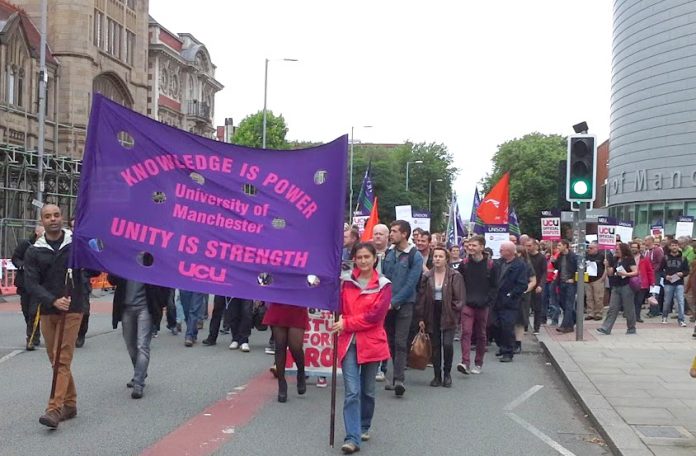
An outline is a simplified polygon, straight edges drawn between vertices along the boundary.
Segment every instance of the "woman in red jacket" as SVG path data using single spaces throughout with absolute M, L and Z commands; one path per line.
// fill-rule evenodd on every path
M 343 281 L 341 288 L 341 315 L 332 328 L 334 332 L 338 332 L 338 356 L 341 361 L 345 394 L 343 411 L 346 434 L 342 450 L 345 455 L 359 451 L 361 441 L 369 440 L 369 431 L 375 407 L 375 379 L 380 362 L 390 357 L 386 333 L 384 329 L 384 321 L 391 302 L 391 284 L 389 280 L 379 275 L 375 269 L 377 262 L 377 251 L 371 243 L 357 243 L 353 249 L 352 258 L 356 266 L 349 277 Z
M 650 287 L 655 284 L 655 279 L 653 267 L 649 257 L 645 256 L 641 253 L 641 244 L 635 241 L 630 243 L 631 252 L 637 265 L 638 265 L 640 288 L 636 290 L 634 297 L 634 302 L 637 322 L 643 323 L 640 314 L 642 306 L 649 292 Z

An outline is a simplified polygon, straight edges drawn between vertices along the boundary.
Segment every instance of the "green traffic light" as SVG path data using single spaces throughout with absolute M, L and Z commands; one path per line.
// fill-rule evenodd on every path
M 589 187 L 586 181 L 578 181 L 573 184 L 573 189 L 574 193 L 580 196 L 586 195 L 589 190 Z

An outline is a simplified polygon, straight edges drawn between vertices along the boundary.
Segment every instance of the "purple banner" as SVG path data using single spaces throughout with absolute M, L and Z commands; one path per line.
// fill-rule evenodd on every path
M 154 121 L 95 94 L 91 114 L 78 198 L 76 226 L 73 241 L 73 262 L 75 266 L 110 272 L 128 279 L 187 290 L 332 310 L 337 309 L 343 228 L 347 147 L 347 135 L 328 144 L 308 149 L 287 151 L 252 149 L 203 138 Z

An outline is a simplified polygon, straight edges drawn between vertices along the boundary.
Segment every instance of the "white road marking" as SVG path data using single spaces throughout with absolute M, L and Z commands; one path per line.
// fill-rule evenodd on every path
M 15 350 L 0 358 L 0 364 L 10 359 L 23 352 L 25 350 Z
M 510 411 L 505 414 L 511 419 L 516 422 L 525 429 L 537 437 L 559 453 L 564 456 L 577 456 L 573 453 L 554 440 L 545 434 L 540 430 L 520 417 Z
M 509 412 L 513 410 L 527 400 L 534 394 L 544 387 L 542 385 L 535 385 L 527 391 L 511 402 L 504 407 L 504 410 Z

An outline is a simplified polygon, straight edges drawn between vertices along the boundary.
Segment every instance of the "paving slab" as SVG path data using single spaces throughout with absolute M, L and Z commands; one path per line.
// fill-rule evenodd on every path
M 625 335 L 625 321 L 616 323 L 611 335 L 603 336 L 595 332 L 601 322 L 585 322 L 582 341 L 575 341 L 575 333 L 559 335 L 552 327 L 542 327 L 538 339 L 557 370 L 615 454 L 630 456 L 654 455 L 659 456 L 696 455 L 696 380 L 689 378 L 688 371 L 696 350 L 696 341 L 691 336 L 691 328 L 681 328 L 674 323 L 663 325 L 658 322 L 638 325 L 637 335 Z

